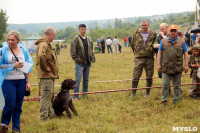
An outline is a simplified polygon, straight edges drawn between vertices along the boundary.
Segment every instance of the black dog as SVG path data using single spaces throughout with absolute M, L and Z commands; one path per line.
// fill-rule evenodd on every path
M 71 109 L 74 114 L 78 116 L 78 114 L 72 102 L 72 99 L 69 92 L 70 89 L 75 89 L 75 86 L 74 86 L 76 82 L 71 79 L 65 79 L 62 83 L 61 90 L 58 94 L 53 102 L 53 108 L 56 115 L 60 117 L 63 115 L 63 111 L 66 111 L 68 117 L 71 118 L 72 118 L 72 116 L 69 110 L 69 108 Z
M 0 133 L 8 133 L 8 126 L 4 124 L 0 123 Z

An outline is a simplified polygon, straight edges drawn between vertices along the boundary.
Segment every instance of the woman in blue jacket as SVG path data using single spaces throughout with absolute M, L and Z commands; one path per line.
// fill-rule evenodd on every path
M 25 90 L 30 90 L 30 72 L 32 71 L 33 61 L 30 55 L 26 49 L 19 43 L 20 41 L 20 37 L 18 32 L 14 31 L 10 31 L 7 36 L 7 43 L 0 51 L 0 78 L 1 76 L 0 83 L 0 98 L 1 96 L 0 108 L 4 107 L 3 108 L 1 119 L 1 123 L 8 125 L 9 125 L 12 117 L 12 128 L 13 132 L 20 132 L 20 116 L 22 112 L 22 104 L 24 96 Z M 29 69 L 28 73 L 25 73 L 18 69 L 24 67 L 25 62 L 31 64 L 31 68 Z

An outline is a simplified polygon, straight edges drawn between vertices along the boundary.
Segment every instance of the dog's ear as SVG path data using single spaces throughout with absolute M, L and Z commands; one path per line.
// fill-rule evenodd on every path
M 70 90 L 72 86 L 72 79 L 69 79 L 68 86 L 69 84 Z
M 68 88 L 67 87 L 67 80 L 65 79 L 62 83 L 62 84 L 61 88 L 64 89 Z

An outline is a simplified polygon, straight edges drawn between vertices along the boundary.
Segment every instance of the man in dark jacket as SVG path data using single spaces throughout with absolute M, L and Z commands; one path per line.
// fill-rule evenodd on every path
M 89 73 L 90 71 L 91 63 L 93 63 L 95 62 L 95 58 L 93 52 L 93 47 L 92 47 L 90 42 L 91 42 L 89 37 L 85 36 L 86 30 L 86 25 L 84 24 L 80 24 L 79 27 L 79 32 L 80 34 L 75 36 L 71 43 L 71 47 L 70 52 L 72 58 L 75 62 L 75 79 L 76 83 L 75 86 L 74 93 L 79 93 L 79 87 L 81 80 L 82 75 L 83 77 L 83 85 L 82 92 L 87 92 L 88 90 Z M 78 95 L 74 95 L 74 99 L 78 100 Z M 83 99 L 85 96 L 87 95 L 83 95 Z
M 190 36 L 190 35 L 187 31 L 185 35 L 186 41 L 186 43 L 188 47 L 191 47 Z
M 101 43 L 102 53 L 105 53 L 105 45 L 104 36 L 102 36 L 99 43 Z

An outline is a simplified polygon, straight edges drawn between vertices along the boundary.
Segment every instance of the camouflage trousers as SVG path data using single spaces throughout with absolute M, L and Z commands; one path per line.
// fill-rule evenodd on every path
M 144 67 L 146 74 L 146 79 L 150 81 L 152 81 L 153 76 L 154 72 L 154 58 L 135 58 L 134 61 L 133 77 L 133 82 L 138 82 L 142 74 L 143 70 Z
M 197 85 L 192 85 L 191 90 L 190 96 L 200 96 L 200 85 L 196 84 Z M 200 79 L 197 77 L 197 73 L 193 72 L 192 75 L 192 83 L 200 83 Z

